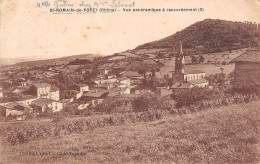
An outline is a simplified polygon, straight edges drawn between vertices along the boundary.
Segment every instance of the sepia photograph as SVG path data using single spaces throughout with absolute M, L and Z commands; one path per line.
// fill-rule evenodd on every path
M 0 0 L 0 164 L 127 164 L 260 164 L 260 0 L 93 0 Z

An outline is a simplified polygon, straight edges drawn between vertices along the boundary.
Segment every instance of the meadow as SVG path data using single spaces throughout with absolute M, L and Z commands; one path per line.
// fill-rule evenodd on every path
M 106 126 L 64 135 L 52 136 L 45 136 L 39 139 L 16 145 L 6 144 L 1 144 L 1 159 L 2 163 L 260 163 L 260 157 L 259 141 L 260 135 L 260 114 L 259 110 L 260 102 L 245 103 L 233 105 L 181 115 L 171 116 L 166 116 L 161 119 L 153 121 L 138 122 L 134 122 L 122 124 L 113 124 Z

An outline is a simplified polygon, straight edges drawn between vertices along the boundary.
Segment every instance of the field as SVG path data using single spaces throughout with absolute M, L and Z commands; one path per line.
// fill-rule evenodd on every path
M 2 163 L 98 163 L 260 163 L 260 147 L 259 143 L 260 133 L 260 114 L 259 110 L 260 102 L 251 102 L 253 103 L 235 105 L 178 116 L 169 117 L 156 121 L 144 123 L 132 123 L 120 126 L 108 126 L 87 131 L 80 133 L 54 137 L 48 137 L 22 144 L 14 145 L 2 145 L 0 154 Z M 75 154 L 74 155 L 62 154 L 58 152 L 70 152 Z M 74 153 L 83 153 L 84 154 L 78 155 Z M 14 124 L 9 125 L 16 126 Z

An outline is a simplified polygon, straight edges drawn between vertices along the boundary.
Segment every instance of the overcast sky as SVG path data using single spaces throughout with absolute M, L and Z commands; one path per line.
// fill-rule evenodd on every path
M 22 58 L 24 57 L 33 59 L 48 58 L 52 58 L 65 56 L 90 53 L 102 55 L 108 55 L 134 48 L 139 45 L 166 37 L 194 23 L 208 18 L 238 21 L 248 21 L 260 23 L 260 0 L 166 0 L 135 0 L 135 8 L 204 8 L 205 12 L 194 12 L 150 13 L 144 12 L 134 13 L 118 12 L 110 14 L 81 14 L 61 15 L 49 13 L 47 8 L 35 8 L 37 0 L 0 0 L 1 4 L 0 49 L 0 58 Z M 82 0 L 67 0 L 75 4 L 79 4 Z M 130 3 L 134 0 L 122 0 L 121 3 Z M 85 0 L 85 2 L 95 2 L 92 0 Z M 48 0 L 53 4 L 53 0 Z

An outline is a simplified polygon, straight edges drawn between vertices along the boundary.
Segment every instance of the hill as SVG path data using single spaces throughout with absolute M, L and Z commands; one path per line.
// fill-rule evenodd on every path
M 58 58 L 42 60 L 29 61 L 23 62 L 21 62 L 14 65 L 19 66 L 33 66 L 33 65 L 37 66 L 52 65 L 56 63 L 58 65 L 63 64 L 67 64 L 71 61 L 77 58 L 80 59 L 87 59 L 92 61 L 95 55 L 93 54 L 83 54 L 81 55 L 77 55 L 69 56 Z
M 45 139 L 41 139 L 22 144 L 10 146 L 11 145 L 3 145 L 1 149 L 1 159 L 3 163 L 30 163 L 33 161 L 35 163 L 126 163 L 260 163 L 259 141 L 260 135 L 259 129 L 260 127 L 260 114 L 259 110 L 260 102 L 253 102 L 253 103 L 233 105 L 212 110 L 203 111 L 180 116 L 170 117 L 157 121 L 145 123 L 138 123 L 119 126 L 110 126 L 87 131 L 81 133 L 55 137 L 50 137 L 46 136 Z M 83 153 L 83 155 L 72 155 L 56 154 L 66 152 L 79 153 Z M 45 152 L 45 154 L 29 155 L 28 152 L 35 153 Z M 17 123 L 12 126 L 19 126 Z
M 195 23 L 184 29 L 174 34 L 163 39 L 145 44 L 137 47 L 136 50 L 145 49 L 172 49 L 177 51 L 179 46 L 180 39 L 183 43 L 183 47 L 187 49 L 196 49 L 200 46 L 200 50 L 208 53 L 213 52 L 219 52 L 224 51 L 230 49 L 237 49 L 243 47 L 248 47 L 250 41 L 252 46 L 259 44 L 255 38 L 255 37 L 259 36 L 259 30 L 257 33 L 257 24 L 250 23 L 246 22 L 244 23 L 240 22 L 236 22 L 221 20 L 208 19 Z

